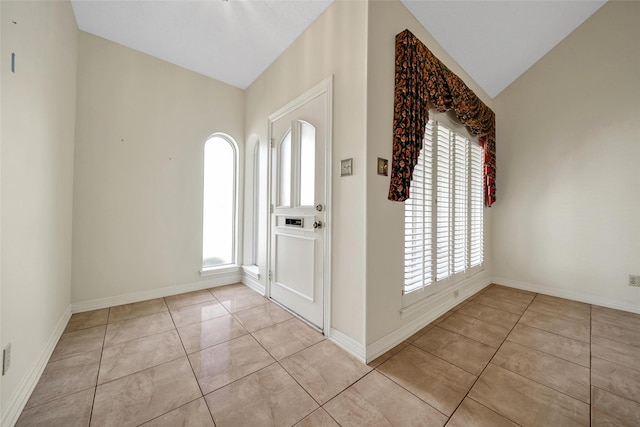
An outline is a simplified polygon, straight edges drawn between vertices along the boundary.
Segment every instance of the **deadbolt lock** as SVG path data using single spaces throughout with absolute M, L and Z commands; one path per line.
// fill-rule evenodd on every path
M 321 212 L 323 209 L 323 205 L 321 204 L 317 204 L 315 207 L 315 209 L 319 212 Z

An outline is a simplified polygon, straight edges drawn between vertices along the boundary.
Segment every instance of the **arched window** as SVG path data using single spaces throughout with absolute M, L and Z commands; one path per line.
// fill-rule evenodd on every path
M 260 174 L 260 162 L 259 141 L 257 141 L 254 148 L 253 159 L 253 221 L 252 228 L 253 226 L 252 241 L 253 244 L 252 249 L 252 265 L 258 265 L 258 248 L 259 240 L 258 242 L 259 230 L 259 196 Z
M 237 191 L 238 151 L 236 143 L 228 136 L 221 134 L 214 134 L 205 142 L 204 151 L 204 186 L 203 209 L 203 269 L 236 264 Z

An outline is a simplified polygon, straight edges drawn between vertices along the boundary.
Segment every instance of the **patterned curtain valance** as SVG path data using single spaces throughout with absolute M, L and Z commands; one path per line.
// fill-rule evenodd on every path
M 439 112 L 454 111 L 459 121 L 468 127 L 473 134 L 477 136 L 484 149 L 484 181 L 486 206 L 491 206 L 495 200 L 495 176 L 496 172 L 495 141 L 495 115 L 458 76 L 451 71 L 418 39 L 408 29 L 396 35 L 396 44 L 393 155 L 388 199 L 394 201 L 404 201 L 409 197 L 411 180 L 423 143 L 425 128 L 428 121 L 429 104 Z

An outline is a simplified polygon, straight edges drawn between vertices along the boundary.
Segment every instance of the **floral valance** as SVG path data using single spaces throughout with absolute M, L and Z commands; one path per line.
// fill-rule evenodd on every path
M 477 136 L 484 149 L 484 174 L 485 204 L 490 207 L 495 200 L 495 176 L 496 172 L 495 141 L 495 115 L 458 76 L 450 70 L 418 39 L 408 29 L 396 35 L 396 47 L 393 152 L 388 200 L 403 201 L 409 197 L 411 180 L 422 146 L 430 105 L 438 112 L 454 111 L 458 120 Z

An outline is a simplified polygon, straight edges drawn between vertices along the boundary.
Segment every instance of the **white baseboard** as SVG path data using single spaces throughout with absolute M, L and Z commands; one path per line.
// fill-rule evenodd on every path
M 635 305 L 608 297 L 595 295 L 583 292 L 571 290 L 545 285 L 535 284 L 499 277 L 494 277 L 492 281 L 493 283 L 514 288 L 577 301 L 635 313 L 640 313 L 640 306 Z
M 0 425 L 3 427 L 13 427 L 17 421 L 26 404 L 38 382 L 71 316 L 71 306 L 69 306 L 61 316 L 35 364 L 26 373 L 13 394 L 9 399 L 6 409 L 2 414 Z
M 427 325 L 463 301 L 491 284 L 491 281 L 483 275 L 480 277 L 455 285 L 446 291 L 426 298 L 424 302 L 420 305 L 420 310 L 423 314 L 387 335 L 366 346 L 366 362 L 370 362 L 402 342 Z M 454 297 L 454 290 L 459 292 L 458 298 Z
M 366 363 L 366 349 L 364 345 L 356 341 L 350 337 L 339 331 L 333 328 L 331 328 L 328 338 L 337 345 L 342 348 L 361 361 L 361 362 Z
M 73 303 L 71 312 L 76 313 L 143 301 L 158 298 L 220 286 L 242 282 L 242 275 L 239 270 L 235 272 L 221 274 L 218 276 L 208 276 L 208 279 L 200 281 L 184 284 L 154 289 L 127 294 Z

